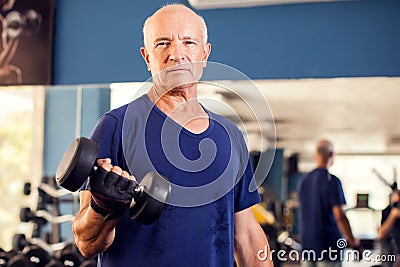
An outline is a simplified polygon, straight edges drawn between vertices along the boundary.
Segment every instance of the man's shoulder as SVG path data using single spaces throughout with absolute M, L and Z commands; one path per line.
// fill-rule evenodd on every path
M 331 178 L 336 182 L 342 183 L 341 182 L 340 178 L 335 175 L 330 173 Z
M 300 180 L 305 180 L 311 177 L 313 177 L 319 175 L 319 169 L 317 168 L 314 169 L 308 172 L 302 174 L 300 178 Z
M 112 117 L 118 120 L 119 120 L 124 117 L 125 114 L 128 106 L 128 104 L 126 104 L 124 105 L 119 107 L 111 110 L 105 113 L 104 115 L 107 116 Z
M 144 96 L 142 96 L 132 101 L 131 102 L 121 106 L 113 109 L 104 114 L 106 116 L 111 117 L 119 121 L 121 121 L 123 120 L 128 109 L 131 110 L 140 110 L 145 103 L 144 98 Z
M 309 181 L 323 182 L 321 181 L 323 180 L 319 178 L 324 177 L 326 177 L 326 181 L 330 180 L 329 179 L 329 175 L 327 170 L 325 169 L 320 168 L 316 168 L 312 170 L 301 175 L 300 179 L 299 180 L 299 184 L 302 184 L 308 180 Z M 335 175 L 334 177 L 337 179 L 338 179 Z

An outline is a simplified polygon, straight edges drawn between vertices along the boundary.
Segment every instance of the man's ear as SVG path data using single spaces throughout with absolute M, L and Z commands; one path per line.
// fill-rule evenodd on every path
M 145 47 L 141 47 L 140 50 L 140 52 L 143 58 L 144 59 L 147 66 L 148 70 L 150 70 L 150 64 L 149 57 L 149 53 L 148 53 L 146 48 Z

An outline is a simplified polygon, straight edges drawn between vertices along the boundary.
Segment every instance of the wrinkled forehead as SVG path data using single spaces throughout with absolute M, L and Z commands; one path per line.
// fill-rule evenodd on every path
M 198 15 L 193 12 L 190 12 L 178 10 L 170 10 L 163 12 L 157 12 L 152 16 L 148 20 L 145 25 L 145 41 L 150 43 L 159 38 L 165 38 L 174 39 L 176 36 L 180 39 L 187 38 L 189 37 L 200 41 L 204 40 L 205 36 L 204 37 L 203 23 L 201 19 Z
M 153 41 L 158 38 L 163 37 L 174 39 L 177 35 L 179 39 L 181 39 L 189 37 L 195 39 L 202 40 L 203 37 L 201 28 L 196 24 L 190 21 L 184 21 L 184 22 L 173 20 L 171 20 L 167 23 L 163 23 L 155 24 L 149 32 L 150 41 Z

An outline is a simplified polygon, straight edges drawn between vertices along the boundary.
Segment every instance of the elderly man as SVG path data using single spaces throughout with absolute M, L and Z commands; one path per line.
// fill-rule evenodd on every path
M 153 84 L 149 92 L 129 104 L 106 113 L 100 120 L 91 137 L 99 146 L 98 165 L 109 173 L 90 178 L 87 188 L 81 191 L 81 208 L 73 224 L 73 230 L 79 250 L 87 257 L 99 254 L 99 266 L 234 266 L 235 262 L 239 266 L 273 266 L 270 257 L 258 258 L 261 249 L 264 255 L 269 253 L 267 240 L 250 207 L 260 201 L 257 191 L 249 192 L 249 185 L 254 182 L 246 145 L 240 131 L 226 119 L 205 109 L 197 100 L 197 82 L 201 76 L 212 47 L 207 42 L 207 30 L 204 20 L 186 6 L 174 4 L 163 7 L 146 20 L 143 28 L 144 42 L 141 53 L 153 78 Z M 210 201 L 199 200 L 196 206 L 194 199 L 201 196 L 184 191 L 183 196 L 172 189 L 171 199 L 156 222 L 147 226 L 129 219 L 127 208 L 132 196 L 131 192 L 117 193 L 116 186 L 102 187 L 98 181 L 102 179 L 117 179 L 116 185 L 138 179 L 151 170 L 157 171 L 180 188 L 198 189 L 209 185 L 218 180 L 224 180 L 218 185 L 223 189 L 211 188 Z M 180 152 L 170 157 L 165 150 L 169 147 Z M 175 156 L 184 158 L 175 162 Z M 125 136 L 129 141 L 122 142 Z

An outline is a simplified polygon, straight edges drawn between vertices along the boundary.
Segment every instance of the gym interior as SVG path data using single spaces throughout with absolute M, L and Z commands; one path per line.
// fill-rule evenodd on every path
M 378 233 L 384 208 L 390 204 L 389 196 L 400 180 L 400 49 L 400 2 L 396 0 L 358 0 L 242 1 L 177 0 L 200 14 L 207 23 L 209 41 L 212 47 L 207 74 L 198 91 L 199 100 L 205 107 L 229 119 L 238 126 L 245 138 L 262 202 L 253 207 L 256 218 L 267 236 L 270 248 L 276 252 L 273 256 L 274 266 L 300 266 L 302 244 L 300 235 L 297 186 L 301 176 L 315 168 L 314 154 L 316 140 L 323 138 L 330 140 L 335 147 L 335 160 L 329 171 L 341 179 L 346 201 L 346 213 L 354 235 L 372 255 L 383 255 Z M 145 92 L 145 83 L 151 76 L 140 53 L 143 42 L 142 27 L 146 18 L 169 1 L 42 0 L 38 1 L 20 0 L 11 9 L 0 11 L 3 22 L 3 50 L 10 54 L 1 66 L 0 109 L 0 234 L 0 266 L 7 266 L 12 257 L 39 258 L 39 263 L 12 266 L 44 266 L 52 261 L 60 261 L 66 266 L 96 266 L 95 260 L 84 258 L 76 249 L 71 228 L 72 222 L 79 209 L 79 192 L 71 192 L 59 186 L 55 178 L 58 165 L 64 153 L 74 139 L 82 136 L 89 137 L 102 114 L 130 102 Z M 381 260 L 345 259 L 341 266 L 383 266 L 394 259 L 386 255 Z M 12 43 L 18 38 L 19 44 Z

